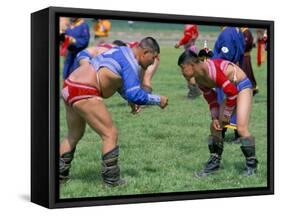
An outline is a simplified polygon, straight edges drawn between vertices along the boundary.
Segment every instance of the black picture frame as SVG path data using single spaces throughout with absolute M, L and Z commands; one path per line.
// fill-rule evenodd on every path
M 31 14 L 31 201 L 48 208 L 57 208 L 87 206 L 121 204 L 184 200 L 229 197 L 263 195 L 274 194 L 274 35 L 274 21 L 223 18 L 180 15 L 161 14 L 119 11 L 100 10 L 56 7 L 50 7 Z M 184 24 L 189 22 L 204 25 L 227 25 L 240 27 L 244 26 L 267 29 L 268 37 L 267 57 L 268 65 L 267 63 L 268 78 L 267 83 L 268 93 L 267 132 L 268 136 L 267 149 L 267 187 L 233 189 L 187 192 L 179 192 L 155 194 L 131 195 L 122 196 L 83 198 L 76 198 L 64 200 L 58 198 L 58 192 L 59 185 L 58 176 L 58 164 L 59 122 L 58 117 L 59 109 L 58 102 L 60 98 L 60 85 L 57 72 L 59 65 L 58 46 L 56 46 L 58 39 L 58 20 L 60 16 L 89 18 L 96 17 L 104 17 L 112 19 L 119 19 L 162 22 L 167 23 L 175 23 Z

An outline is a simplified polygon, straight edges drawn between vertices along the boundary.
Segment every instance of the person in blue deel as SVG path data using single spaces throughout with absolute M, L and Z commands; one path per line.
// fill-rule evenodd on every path
M 222 30 L 217 39 L 215 43 L 213 51 L 214 55 L 213 55 L 212 59 L 222 59 L 230 61 L 241 67 L 243 64 L 243 62 L 245 46 L 244 38 L 243 34 L 239 28 L 235 27 L 222 27 Z M 225 135 L 225 131 L 226 133 L 227 128 L 231 128 L 235 130 L 235 138 L 237 139 L 239 136 L 236 129 L 236 114 L 231 117 L 230 125 L 226 125 L 223 131 L 223 138 Z M 216 88 L 218 102 L 220 103 L 222 102 L 224 98 L 224 94 L 222 90 L 218 88 Z
M 66 40 L 64 39 L 69 38 L 69 44 L 67 48 L 67 54 L 64 62 L 63 71 L 63 79 L 65 80 L 69 76 L 71 67 L 77 54 L 88 46 L 89 40 L 90 38 L 89 27 L 82 18 L 71 18 L 70 21 L 71 22 L 70 27 L 67 28 L 64 33 L 61 34 L 61 40 Z
M 218 37 L 215 43 L 214 48 L 213 50 L 214 54 L 213 58 L 218 58 L 230 61 L 236 64 L 241 67 L 243 62 L 244 50 L 245 49 L 244 38 L 243 34 L 238 27 L 223 27 L 221 32 Z

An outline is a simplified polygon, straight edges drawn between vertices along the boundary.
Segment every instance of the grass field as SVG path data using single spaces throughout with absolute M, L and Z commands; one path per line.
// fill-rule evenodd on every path
M 267 185 L 267 83 L 266 64 L 259 68 L 256 67 L 255 59 L 253 59 L 254 70 L 260 92 L 254 99 L 251 117 L 250 130 L 256 138 L 257 155 L 259 162 L 259 170 L 255 176 L 247 177 L 242 177 L 241 172 L 244 166 L 244 157 L 240 149 L 240 145 L 229 142 L 225 142 L 222 164 L 222 170 L 214 175 L 201 179 L 194 177 L 194 172 L 202 168 L 209 156 L 207 142 L 210 120 L 208 106 L 203 97 L 193 100 L 186 100 L 186 83 L 182 77 L 179 69 L 176 64 L 178 57 L 182 50 L 177 50 L 172 47 L 161 47 L 161 63 L 156 74 L 153 79 L 153 92 L 169 96 L 169 106 L 164 111 L 157 107 L 144 108 L 139 115 L 132 115 L 126 102 L 117 94 L 105 101 L 119 132 L 120 157 L 121 175 L 127 180 L 127 184 L 121 187 L 111 188 L 104 186 L 100 175 L 101 165 L 101 140 L 88 126 L 84 137 L 77 147 L 75 158 L 72 163 L 71 174 L 71 180 L 67 183 L 60 186 L 60 198 L 68 198 L 91 197 L 140 194 L 207 190 L 258 187 L 263 187 Z M 60 110 L 60 139 L 67 133 L 63 103 L 61 101 Z M 227 137 L 232 136 L 232 130 L 228 130 Z M 255 49 L 251 55 L 255 56 Z

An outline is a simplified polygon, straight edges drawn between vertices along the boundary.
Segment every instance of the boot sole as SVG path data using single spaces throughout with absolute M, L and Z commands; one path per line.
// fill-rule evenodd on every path
M 123 186 L 127 184 L 127 182 L 123 179 L 121 180 L 119 180 L 119 181 L 115 183 L 111 183 L 103 181 L 104 185 L 108 187 L 114 187 Z

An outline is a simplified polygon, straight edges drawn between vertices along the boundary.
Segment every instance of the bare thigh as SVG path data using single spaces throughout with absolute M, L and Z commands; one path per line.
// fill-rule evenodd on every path
M 71 107 L 69 105 L 65 104 L 66 113 L 66 117 L 68 130 L 68 134 L 74 137 L 78 137 L 81 138 L 81 135 L 82 137 L 85 130 L 86 123 L 84 119 Z
M 74 111 L 72 107 L 71 107 L 65 103 L 66 116 L 67 126 L 67 130 L 68 128 L 67 134 L 62 142 L 61 141 L 60 148 L 60 154 L 64 154 L 63 153 L 72 151 L 76 146 L 78 142 L 82 137 L 84 133 L 85 129 L 86 122 L 85 121 L 78 113 Z
M 103 147 L 103 152 L 107 152 L 108 151 L 116 146 L 117 138 L 117 131 L 113 123 L 111 116 L 106 107 L 103 101 L 97 97 L 93 98 L 91 98 L 86 100 L 82 100 L 74 104 L 74 108 L 86 121 L 92 129 L 98 133 L 101 137 L 103 141 L 104 146 Z
M 237 111 L 236 109 L 237 115 L 237 128 L 239 133 L 242 133 L 241 136 L 250 136 L 249 129 L 248 131 L 250 115 L 251 111 L 252 103 L 252 89 L 247 88 L 239 92 L 237 100 Z

